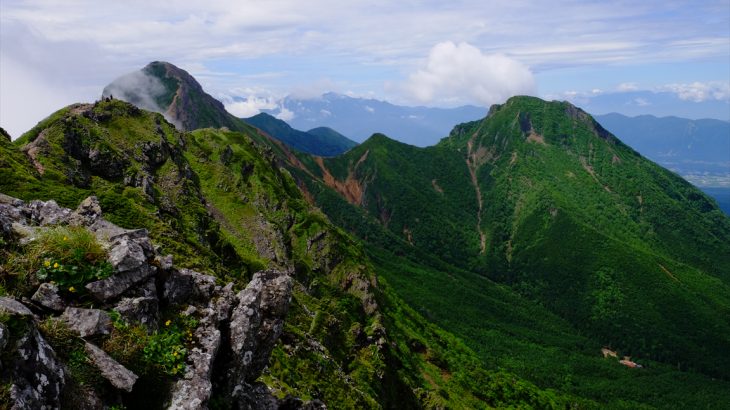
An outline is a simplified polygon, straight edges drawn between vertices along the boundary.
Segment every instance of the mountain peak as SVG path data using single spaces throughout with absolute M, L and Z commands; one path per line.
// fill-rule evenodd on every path
M 183 130 L 190 130 L 209 127 L 227 127 L 234 130 L 242 130 L 245 126 L 242 121 L 227 112 L 222 103 L 206 93 L 194 77 L 184 70 L 168 62 L 160 61 L 153 61 L 140 70 L 130 73 L 118 78 L 104 88 L 102 96 L 106 97 L 111 96 L 131 103 L 141 108 L 161 113 L 171 122 Z
M 503 132 L 508 128 L 512 128 L 529 141 L 540 141 L 547 144 L 570 144 L 570 140 L 590 136 L 597 137 L 612 143 L 618 143 L 618 139 L 597 122 L 591 115 L 567 101 L 549 101 L 530 96 L 516 96 L 510 98 L 503 104 L 496 104 L 491 107 L 484 121 L 489 126 L 502 128 Z

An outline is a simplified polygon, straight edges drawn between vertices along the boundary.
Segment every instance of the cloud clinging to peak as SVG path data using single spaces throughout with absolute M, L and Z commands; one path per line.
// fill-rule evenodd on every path
M 484 54 L 477 48 L 467 43 L 455 43 L 448 41 L 436 44 L 430 51 L 425 65 L 410 76 L 406 86 L 407 91 L 420 103 L 429 103 L 435 101 L 449 101 L 456 104 L 473 103 L 488 105 L 501 102 L 514 95 L 531 94 L 535 93 L 535 80 L 529 68 L 520 62 L 502 54 Z

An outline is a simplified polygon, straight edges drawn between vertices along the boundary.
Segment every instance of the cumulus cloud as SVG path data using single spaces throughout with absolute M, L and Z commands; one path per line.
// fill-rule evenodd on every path
M 724 100 L 730 100 L 730 83 L 716 82 L 709 82 L 707 83 L 697 82 L 686 84 L 669 84 L 659 89 L 662 91 L 668 91 L 676 94 L 680 99 L 689 101 L 698 102 L 713 100 L 721 101 Z
M 281 108 L 280 112 L 275 115 L 276 117 L 277 118 L 284 121 L 288 121 L 292 120 L 295 116 L 294 112 L 291 111 L 284 107 L 281 107 Z
M 266 97 L 248 96 L 247 98 L 243 99 L 223 101 L 227 111 L 239 118 L 248 118 L 258 114 L 264 110 L 270 110 L 278 107 L 276 100 L 270 97 Z
M 469 102 L 489 105 L 500 102 L 514 95 L 533 94 L 535 90 L 535 80 L 529 68 L 520 62 L 502 54 L 484 54 L 477 48 L 467 43 L 455 43 L 449 41 L 436 44 L 431 50 L 425 66 L 410 76 L 406 86 L 407 92 L 420 103 L 462 103 Z

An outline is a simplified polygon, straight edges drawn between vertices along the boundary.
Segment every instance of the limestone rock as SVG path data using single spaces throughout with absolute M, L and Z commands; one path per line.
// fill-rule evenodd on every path
M 113 308 L 128 322 L 134 322 L 145 326 L 148 330 L 153 331 L 158 328 L 159 316 L 159 304 L 157 299 L 152 297 L 138 297 L 134 298 L 124 298 Z
M 109 254 L 108 259 L 117 272 L 126 272 L 138 268 L 144 264 L 146 260 L 142 247 L 136 242 L 125 236 L 122 236 L 115 239 Z
M 133 286 L 149 278 L 155 272 L 154 267 L 145 264 L 133 270 L 115 274 L 107 278 L 87 284 L 86 288 L 98 301 L 108 301 L 116 298 Z
M 90 360 L 99 370 L 104 378 L 105 378 L 115 387 L 123 391 L 131 392 L 138 376 L 120 364 L 101 349 L 94 345 L 87 342 L 85 345 L 85 350 Z
M 203 316 L 194 334 L 196 345 L 189 353 L 186 359 L 187 369 L 184 377 L 175 384 L 172 391 L 172 401 L 168 409 L 182 410 L 205 409 L 212 392 L 212 384 L 211 379 L 213 367 L 221 342 L 221 333 L 218 329 L 217 312 L 209 307 L 203 310 Z
M 33 314 L 25 305 L 12 298 L 0 296 L 0 312 L 7 313 L 11 315 L 26 316 L 32 316 Z
M 237 400 L 239 409 L 256 410 L 279 410 L 280 406 L 278 399 L 272 395 L 269 389 L 265 384 L 259 382 L 251 385 L 245 384 L 238 385 L 234 390 L 233 395 Z
M 233 283 L 229 282 L 226 286 L 216 290 L 217 298 L 213 306 L 218 316 L 219 322 L 227 321 L 230 319 L 233 307 L 236 301 L 236 296 L 233 291 Z
M 65 308 L 65 304 L 59 295 L 59 290 L 57 285 L 50 283 L 42 283 L 32 297 L 31 300 L 48 309 L 59 311 L 63 311 Z
M 10 388 L 11 408 L 16 409 L 60 409 L 60 397 L 65 381 L 66 374 L 62 365 L 52 348 L 45 340 L 35 326 L 31 325 L 27 333 L 20 337 L 15 346 L 16 355 L 10 366 L 12 384 Z
M 215 277 L 206 275 L 188 269 L 184 269 L 173 270 L 164 285 L 164 297 L 170 304 L 174 304 L 190 303 L 195 301 L 206 302 L 211 298 L 215 289 Z
M 31 201 L 28 207 L 32 222 L 42 226 L 45 225 L 52 225 L 67 222 L 71 212 L 69 209 L 60 207 L 54 200 L 45 201 Z
M 13 223 L 24 221 L 24 217 L 20 211 L 19 207 L 14 204 L 14 198 L 1 194 L 5 198 L 0 198 L 0 238 L 11 239 L 14 235 Z
M 91 226 L 98 220 L 101 218 L 102 212 L 99 202 L 96 196 L 90 196 L 83 200 L 69 218 L 69 224 L 79 226 Z
M 237 295 L 238 305 L 233 311 L 230 324 L 230 341 L 234 365 L 233 380 L 234 386 L 255 381 L 266 366 L 276 341 L 281 334 L 284 319 L 288 310 L 292 291 L 292 278 L 285 273 L 275 270 L 267 270 L 256 273 L 250 283 Z
M 123 297 L 130 298 L 144 297 L 157 299 L 158 294 L 157 290 L 156 279 L 154 276 L 132 287 L 122 295 Z
M 76 332 L 82 337 L 97 335 L 106 335 L 110 333 L 112 329 L 112 324 L 110 316 L 104 311 L 96 309 L 88 309 L 68 307 L 61 316 L 61 320 L 65 322 L 72 331 Z

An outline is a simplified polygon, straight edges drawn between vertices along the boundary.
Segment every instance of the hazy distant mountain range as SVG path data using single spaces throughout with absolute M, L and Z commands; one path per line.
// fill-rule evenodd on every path
M 683 94 L 684 98 L 674 92 L 664 92 L 642 91 L 633 91 L 606 93 L 574 98 L 573 102 L 592 114 L 604 114 L 616 112 L 629 116 L 652 115 L 659 117 L 672 116 L 694 119 L 712 118 L 730 121 L 730 104 L 729 100 L 724 100 L 689 94 Z
M 284 98 L 277 109 L 265 111 L 271 114 L 285 119 L 295 129 L 309 129 L 319 126 L 329 127 L 358 142 L 362 142 L 373 134 L 380 132 L 402 142 L 421 147 L 433 145 L 448 134 L 454 125 L 483 118 L 487 111 L 486 107 L 466 106 L 454 108 L 412 107 L 392 104 L 388 102 L 373 99 L 355 98 L 335 93 L 327 93 L 318 98 L 308 99 Z M 286 112 L 291 117 L 281 116 L 282 112 Z
M 630 117 L 615 113 L 594 116 L 601 124 L 624 142 L 648 158 L 680 174 L 699 186 L 730 186 L 730 122 L 712 119 L 693 120 L 675 117 L 665 117 L 659 118 L 649 115 Z
M 332 129 L 327 127 L 317 127 L 305 132 L 293 128 L 284 121 L 276 118 L 269 114 L 265 113 L 261 113 L 252 117 L 244 119 L 245 122 L 261 130 L 294 148 L 300 151 L 308 153 L 314 153 L 321 156 L 335 156 L 343 153 L 358 144 Z

